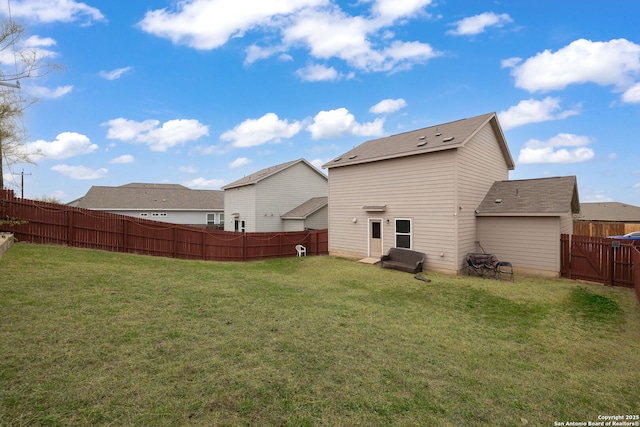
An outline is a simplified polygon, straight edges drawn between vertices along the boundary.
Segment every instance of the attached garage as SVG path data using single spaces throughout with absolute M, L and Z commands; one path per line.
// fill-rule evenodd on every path
M 495 254 L 499 260 L 511 262 L 517 271 L 554 276 L 558 276 L 560 272 L 560 235 L 572 233 L 572 216 L 579 211 L 579 205 L 576 178 L 572 176 L 525 180 L 501 181 L 494 183 L 476 212 L 477 222 L 477 239 L 480 245 L 486 252 Z

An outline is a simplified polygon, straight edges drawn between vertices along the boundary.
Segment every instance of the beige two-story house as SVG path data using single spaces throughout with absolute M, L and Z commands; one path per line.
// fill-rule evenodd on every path
M 378 258 L 392 247 L 410 248 L 427 254 L 426 269 L 454 273 L 463 269 L 465 253 L 477 251 L 477 229 L 476 210 L 495 181 L 508 180 L 509 171 L 514 169 L 514 162 L 495 113 L 491 113 L 464 119 L 368 141 L 323 165 L 329 172 L 329 253 L 335 255 Z

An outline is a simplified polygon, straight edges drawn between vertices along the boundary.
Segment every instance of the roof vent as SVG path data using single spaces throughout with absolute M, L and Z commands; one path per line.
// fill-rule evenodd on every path
M 355 155 L 349 156 L 349 159 L 355 159 L 357 156 L 357 154 L 353 154 Z
M 417 144 L 417 147 L 425 147 L 423 146 L 427 145 L 427 141 L 426 140 Z
M 343 158 L 340 157 L 335 159 L 334 158 L 334 162 L 337 162 L 341 160 Z
M 434 135 L 437 136 L 441 136 L 441 132 L 438 132 Z
M 420 140 L 425 140 L 426 138 L 427 137 L 423 135 L 418 138 Z
M 503 201 L 502 199 L 496 199 L 495 202 L 496 204 L 500 204 L 504 202 Z
M 443 142 L 449 142 L 455 139 L 454 138 L 453 136 L 451 137 L 447 137 L 443 139 Z

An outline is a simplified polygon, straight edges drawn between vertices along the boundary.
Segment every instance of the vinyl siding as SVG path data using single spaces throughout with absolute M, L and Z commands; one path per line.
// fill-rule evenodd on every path
M 456 165 L 457 175 L 457 193 L 458 207 L 457 222 L 458 228 L 457 245 L 457 257 L 459 261 L 459 269 L 465 265 L 464 257 L 466 253 L 477 251 L 476 244 L 477 238 L 475 210 L 481 202 L 494 182 L 508 179 L 509 171 L 497 139 L 490 125 L 486 124 L 464 147 L 458 149 L 458 156 Z
M 305 224 L 305 228 L 312 229 L 328 229 L 328 206 L 324 206 L 324 207 L 318 210 L 309 216 L 306 220 Z
M 553 275 L 558 275 L 560 270 L 560 217 L 478 217 L 478 239 L 483 247 L 487 252 L 496 254 L 499 260 L 511 262 L 515 268 L 525 269 L 531 272 Z
M 283 232 L 303 231 L 305 228 L 305 224 L 304 220 L 300 219 L 286 219 L 288 220 L 283 220 Z
M 255 201 L 256 185 L 247 185 L 247 186 L 232 188 L 224 191 L 225 209 L 225 231 L 234 231 L 234 222 L 236 219 L 231 215 L 235 213 L 241 214 L 237 220 L 245 220 L 246 232 L 256 232 L 256 218 Z
M 560 217 L 560 234 L 573 234 L 573 215 L 571 212 L 567 212 L 566 214 Z M 560 238 L 559 235 L 558 238 Z
M 255 196 L 256 222 L 256 232 L 271 232 L 284 231 L 284 225 L 281 216 L 313 197 L 327 196 L 328 186 L 327 178 L 320 173 L 312 169 L 306 164 L 301 162 L 285 169 L 257 183 Z
M 219 210 L 199 211 L 190 211 L 186 210 L 182 211 L 170 210 L 102 210 L 101 211 L 124 215 L 132 217 L 175 224 L 188 225 L 203 225 L 207 224 L 207 213 L 214 213 L 218 214 L 223 213 Z M 162 216 L 154 216 L 154 214 L 162 214 Z M 146 213 L 146 216 L 141 216 L 142 213 Z
M 330 169 L 329 210 L 329 247 L 332 254 L 354 257 L 364 257 L 368 255 L 368 245 L 369 239 L 368 218 L 382 218 L 383 254 L 395 245 L 395 218 L 412 219 L 413 249 L 427 253 L 427 268 L 451 271 L 455 269 L 457 262 L 454 251 L 454 234 L 455 193 L 453 185 L 455 176 L 454 166 L 455 149 L 440 152 Z M 366 212 L 362 206 L 386 206 L 386 212 Z

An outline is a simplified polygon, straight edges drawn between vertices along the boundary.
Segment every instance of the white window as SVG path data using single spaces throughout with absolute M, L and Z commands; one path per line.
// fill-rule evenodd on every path
M 412 219 L 399 219 L 401 218 L 395 220 L 395 235 L 396 247 L 403 248 L 412 249 Z
M 216 224 L 216 223 L 215 219 L 216 215 L 215 213 L 207 213 L 207 225 L 212 225 Z
M 221 224 L 224 224 L 224 213 L 220 213 L 222 214 L 219 214 L 219 222 L 217 223 Z

